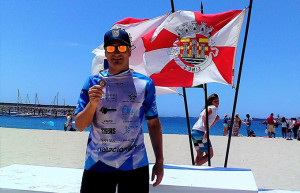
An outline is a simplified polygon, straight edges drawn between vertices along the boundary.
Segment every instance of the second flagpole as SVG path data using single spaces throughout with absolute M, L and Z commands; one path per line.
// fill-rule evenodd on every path
M 243 64 L 244 56 L 246 45 L 248 33 L 249 26 L 251 13 L 252 5 L 252 0 L 250 0 L 249 6 L 249 10 L 248 14 L 246 27 L 244 40 L 243 45 L 242 53 L 240 63 L 239 71 L 238 76 L 236 89 L 232 114 L 230 126 L 228 140 L 226 154 L 225 158 L 224 167 L 227 167 L 228 158 L 229 154 L 231 140 L 233 123 L 234 121 L 234 117 L 236 106 L 238 95 L 239 88 L 241 75 Z
M 192 165 L 195 165 L 194 159 L 193 148 L 191 137 L 191 132 L 190 125 L 189 116 L 188 109 L 187 100 L 185 87 L 182 87 L 183 91 L 184 102 L 185 106 L 186 117 L 188 130 L 189 139 L 190 149 L 191 157 L 192 161 Z M 175 11 L 174 4 L 173 0 L 171 0 L 171 3 L 172 13 L 176 12 Z

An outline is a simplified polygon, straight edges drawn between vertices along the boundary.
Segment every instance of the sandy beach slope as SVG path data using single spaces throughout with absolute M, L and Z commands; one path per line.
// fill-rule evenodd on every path
M 83 168 L 84 164 L 85 154 L 88 132 L 69 132 L 49 130 L 11 129 L 13 128 L 0 128 L 0 168 L 14 164 L 24 164 L 44 166 L 49 166 L 73 168 Z M 300 141 L 294 140 L 288 141 L 284 139 L 280 138 L 271 139 L 259 137 L 255 138 L 239 137 L 232 137 L 228 163 L 227 167 L 242 168 L 247 168 L 252 169 L 258 188 L 269 189 L 296 190 L 300 190 Z M 163 137 L 165 163 L 182 164 L 192 165 L 188 135 L 165 134 Z M 211 161 L 211 166 L 218 167 L 223 167 L 224 163 L 228 138 L 221 136 L 210 136 L 214 150 L 214 156 Z M 149 157 L 149 161 L 153 163 L 155 161 L 151 145 L 148 134 L 145 134 L 145 141 L 147 148 Z

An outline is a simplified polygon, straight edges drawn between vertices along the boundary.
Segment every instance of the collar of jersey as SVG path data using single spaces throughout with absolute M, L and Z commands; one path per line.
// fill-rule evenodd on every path
M 124 76 L 132 72 L 134 70 L 130 69 L 128 69 L 126 70 L 121 72 L 117 74 L 113 74 L 109 73 L 109 72 L 108 70 L 100 71 L 99 74 L 101 77 L 117 77 Z

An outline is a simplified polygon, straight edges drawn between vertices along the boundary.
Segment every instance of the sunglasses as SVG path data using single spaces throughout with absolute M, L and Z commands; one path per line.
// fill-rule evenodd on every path
M 108 53 L 112 53 L 116 51 L 116 49 L 120 52 L 122 53 L 127 51 L 128 46 L 124 45 L 121 45 L 117 46 L 106 46 L 105 48 Z

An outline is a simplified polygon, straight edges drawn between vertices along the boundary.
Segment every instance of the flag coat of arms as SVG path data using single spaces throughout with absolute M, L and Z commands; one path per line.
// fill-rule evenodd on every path
M 192 87 L 203 83 L 216 82 L 224 84 L 229 84 L 233 85 L 234 81 L 234 71 L 236 52 L 239 37 L 245 13 L 245 10 L 235 10 L 217 14 L 202 14 L 196 11 L 178 11 L 168 16 L 160 26 L 143 36 L 143 42 L 145 47 L 144 60 L 147 74 L 152 78 L 156 86 L 179 87 Z

